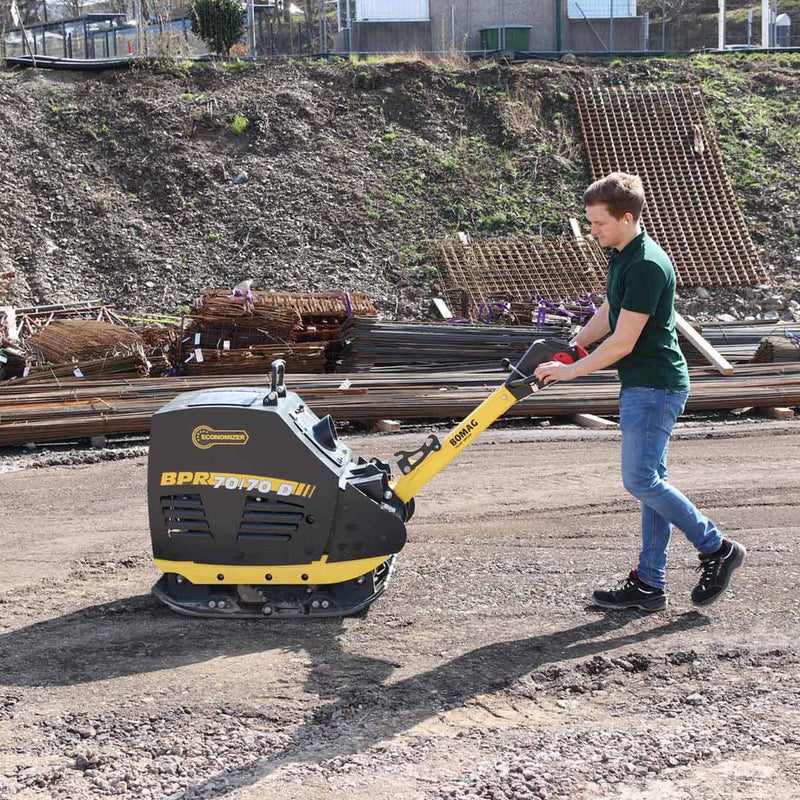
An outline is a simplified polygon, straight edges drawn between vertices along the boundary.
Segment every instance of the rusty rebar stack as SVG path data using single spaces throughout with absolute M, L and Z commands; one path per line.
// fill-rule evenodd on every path
M 98 359 L 108 355 L 127 352 L 141 343 L 141 338 L 129 328 L 101 321 L 80 319 L 71 320 L 55 320 L 42 328 L 26 340 L 26 346 L 42 363 L 59 364 L 72 361 Z
M 185 364 L 182 371 L 183 375 L 215 375 L 268 374 L 272 360 L 283 358 L 289 371 L 308 373 L 324 372 L 326 365 L 326 344 L 322 342 L 296 342 L 283 346 L 255 345 L 249 348 L 233 350 L 203 350 L 203 362 L 193 359 Z
M 18 381 L 5 382 L 0 393 L 0 446 L 73 439 L 99 434 L 147 432 L 152 414 L 179 392 L 230 386 L 269 386 L 269 376 L 245 376 L 191 377 L 138 380 L 86 381 L 65 381 L 61 387 L 20 385 Z M 352 420 L 368 421 L 389 417 L 399 419 L 459 419 L 472 410 L 505 378 L 504 373 L 483 371 L 403 374 L 352 374 L 345 385 L 342 375 L 290 375 L 286 384 L 319 414 L 331 413 L 337 421 Z M 691 368 L 692 387 L 686 410 L 730 409 L 745 406 L 800 406 L 800 364 L 742 364 L 734 376 L 724 377 L 711 368 Z M 570 416 L 576 413 L 618 414 L 619 381 L 613 372 L 603 371 L 569 383 L 553 385 L 509 409 L 507 416 Z
M 789 335 L 782 337 L 763 337 L 752 359 L 752 363 L 785 362 L 800 363 L 800 336 L 794 335 Z
M 75 361 L 31 368 L 27 376 L 13 380 L 14 386 L 23 384 L 59 382 L 63 379 L 75 378 L 84 379 L 139 378 L 148 377 L 151 366 L 140 343 L 127 348 L 127 352 L 95 359 Z

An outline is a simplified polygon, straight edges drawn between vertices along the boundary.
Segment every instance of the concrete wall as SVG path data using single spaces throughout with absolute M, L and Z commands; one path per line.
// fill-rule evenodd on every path
M 564 50 L 569 50 L 578 52 L 589 51 L 605 52 L 606 48 L 599 40 L 598 36 L 607 46 L 610 40 L 609 33 L 609 18 L 592 18 L 590 27 L 586 20 L 569 19 L 564 21 L 562 36 L 562 45 Z M 613 51 L 637 51 L 642 49 L 643 37 L 643 25 L 641 16 L 633 18 L 619 18 L 613 20 Z M 651 26 L 651 35 L 653 30 Z
M 431 51 L 431 22 L 352 22 L 352 52 L 410 52 L 414 51 L 427 52 Z M 349 51 L 347 31 L 339 31 L 334 45 L 339 52 Z
M 434 50 L 442 50 L 442 32 L 444 31 L 445 48 L 450 48 L 454 37 L 456 49 L 462 49 L 472 50 L 480 50 L 480 29 L 500 25 L 512 26 L 519 25 L 531 25 L 531 50 L 553 50 L 555 46 L 555 0 L 430 0 L 430 12 Z M 455 15 L 455 26 L 451 23 Z
M 456 50 L 480 50 L 480 29 L 504 24 L 511 27 L 518 25 L 532 25 L 530 45 L 532 51 L 548 52 L 556 50 L 556 0 L 429 0 L 430 22 L 390 23 L 353 23 L 353 51 L 378 52 L 438 51 L 452 47 L 454 41 Z M 592 51 L 605 52 L 605 47 L 594 34 L 585 20 L 567 19 L 567 0 L 562 0 L 562 51 Z M 642 40 L 642 19 L 614 19 L 614 50 L 640 50 Z M 608 19 L 591 19 L 591 24 L 603 42 L 608 43 Z M 339 52 L 348 51 L 346 31 L 337 35 L 336 46 Z

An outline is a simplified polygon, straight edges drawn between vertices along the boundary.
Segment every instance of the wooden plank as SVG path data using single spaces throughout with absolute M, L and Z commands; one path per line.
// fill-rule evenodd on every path
M 761 407 L 759 410 L 762 414 L 773 419 L 781 420 L 794 418 L 795 414 L 794 410 L 792 408 L 784 407 Z
M 583 235 L 581 231 L 579 223 L 577 219 L 570 217 L 569 220 L 569 224 L 572 232 L 578 242 L 583 242 Z
M 372 432 L 391 432 L 400 430 L 401 424 L 399 420 L 382 419 L 374 422 L 371 428 Z
M 676 325 L 677 329 L 701 354 L 713 366 L 723 375 L 728 376 L 734 374 L 734 367 L 708 342 L 679 314 L 675 312 Z
M 582 427 L 597 429 L 615 429 L 619 426 L 613 421 L 593 414 L 583 413 L 576 413 L 571 418 L 572 422 Z

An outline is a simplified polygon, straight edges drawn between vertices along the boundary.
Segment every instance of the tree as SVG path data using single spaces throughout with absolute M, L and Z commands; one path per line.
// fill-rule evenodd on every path
M 218 54 L 229 55 L 230 49 L 241 37 L 246 30 L 247 13 L 240 0 L 194 0 L 190 9 L 192 32 L 203 40 Z

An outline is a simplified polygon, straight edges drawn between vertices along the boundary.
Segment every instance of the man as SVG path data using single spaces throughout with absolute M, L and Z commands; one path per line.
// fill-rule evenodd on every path
M 616 364 L 622 386 L 619 400 L 622 441 L 621 472 L 625 488 L 641 502 L 642 548 L 637 568 L 613 589 L 593 592 L 594 603 L 607 608 L 665 609 L 667 604 L 665 570 L 671 525 L 680 529 L 699 552 L 701 577 L 691 596 L 694 605 L 705 605 L 717 599 L 727 588 L 733 572 L 743 561 L 747 552 L 740 543 L 722 538 L 715 524 L 666 481 L 669 439 L 677 417 L 682 413 L 689 391 L 688 368 L 677 341 L 674 312 L 675 272 L 668 256 L 641 228 L 640 220 L 645 198 L 640 178 L 623 173 L 613 173 L 589 186 L 583 197 L 592 233 L 602 246 L 611 249 L 606 286 L 606 301 L 573 341 L 584 348 L 611 333 L 591 354 L 571 365 L 550 361 L 537 367 L 535 374 L 543 382 L 566 381 Z

